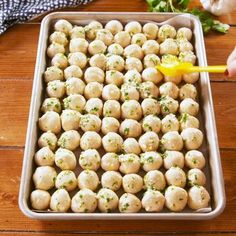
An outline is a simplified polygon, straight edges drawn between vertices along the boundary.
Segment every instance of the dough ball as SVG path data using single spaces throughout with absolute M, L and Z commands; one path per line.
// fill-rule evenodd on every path
M 106 46 L 108 46 L 112 44 L 113 40 L 113 35 L 109 30 L 105 29 L 99 29 L 98 31 L 97 29 L 96 36 L 96 40 L 100 40 L 103 41 Z
M 182 113 L 184 114 L 181 114 L 180 119 L 180 129 L 181 131 L 187 128 L 197 128 L 198 130 L 199 126 L 199 120 L 197 118 L 186 113 Z
M 69 51 L 73 53 L 76 52 L 81 52 L 85 54 L 86 54 L 88 49 L 89 45 L 88 41 L 82 38 L 74 38 L 70 40 L 69 49 Z
M 101 129 L 103 134 L 105 135 L 110 132 L 114 132 L 117 133 L 119 129 L 120 124 L 118 120 L 116 118 L 112 117 L 104 117 L 102 120 L 102 124 Z
M 101 121 L 99 117 L 95 115 L 91 114 L 84 114 L 86 115 L 82 115 L 80 119 L 80 127 L 84 132 L 91 131 L 99 132 L 101 128 Z
M 96 116 L 101 116 L 102 114 L 103 107 L 103 103 L 101 99 L 97 98 L 91 98 L 87 100 L 85 107 L 85 111 L 89 114 L 98 115 Z
M 193 51 L 193 46 L 187 39 L 183 38 L 181 39 L 177 39 L 178 49 L 179 47 L 179 52 Z
M 65 171 L 62 171 L 57 175 L 55 183 L 55 187 L 58 189 L 63 188 L 67 190 L 68 192 L 74 190 L 77 186 L 77 180 L 75 175 L 73 171 L 67 170 L 63 170 Z
M 94 98 L 98 98 L 101 97 L 102 93 L 103 85 L 97 82 L 92 82 L 88 83 L 85 87 L 84 91 L 84 95 L 86 99 Z
M 190 150 L 192 151 L 188 151 L 185 155 L 185 163 L 187 167 L 191 168 L 195 168 L 200 169 L 204 168 L 206 163 L 205 158 L 202 152 L 201 152 L 197 150 Z
M 104 54 L 106 51 L 107 46 L 106 46 L 104 42 L 100 40 L 95 40 L 91 42 L 88 47 L 88 51 L 90 54 L 91 55 L 100 54 Z
M 143 152 L 152 151 L 156 151 L 159 145 L 159 139 L 158 135 L 154 132 L 153 131 L 149 131 L 147 132 L 140 137 L 138 143 L 139 141 L 139 144 Z
M 51 43 L 47 49 L 47 55 L 49 58 L 53 58 L 57 53 L 61 53 L 64 54 L 65 52 L 65 47 L 62 45 L 54 42 L 52 43 Z
M 182 75 L 178 75 L 174 76 L 164 76 L 165 83 L 166 82 L 171 82 L 177 85 L 180 84 L 181 80 L 182 82 Z
M 168 151 L 168 150 L 164 152 L 163 156 L 164 166 L 166 169 L 170 169 L 172 167 L 178 167 L 182 169 L 184 166 L 184 156 L 182 152 L 176 151 Z
M 105 100 L 119 100 L 120 98 L 120 90 L 116 85 L 112 84 L 107 84 L 109 85 L 105 85 L 102 92 L 102 98 Z
M 41 107 L 41 111 L 45 113 L 48 111 L 53 111 L 59 113 L 61 112 L 61 104 L 59 100 L 60 99 L 54 98 L 46 98 L 43 103 Z
M 70 37 L 71 39 L 76 38 L 85 38 L 85 31 L 83 27 L 81 26 L 74 26 L 70 32 Z
M 80 166 L 84 169 L 92 170 L 96 171 L 100 166 L 100 164 L 101 160 L 100 155 L 96 149 L 88 149 L 85 151 L 81 152 L 81 153 L 79 157 L 79 162 Z
M 106 69 L 109 70 L 113 70 L 120 71 L 120 72 L 124 70 L 125 65 L 125 61 L 124 60 L 121 56 L 117 55 L 111 55 L 107 57 L 107 62 Z
M 84 78 L 86 82 L 86 83 L 95 82 L 103 83 L 104 81 L 105 75 L 102 69 L 101 69 L 97 67 L 88 67 L 85 72 L 84 74 Z
M 142 73 L 142 77 L 143 81 L 150 81 L 154 83 L 154 84 L 158 84 L 163 78 L 163 76 L 156 68 L 150 67 L 145 69 L 144 69 Z
M 188 192 L 188 205 L 191 209 L 196 210 L 208 207 L 209 202 L 210 200 L 210 196 L 207 190 L 202 186 L 194 186 L 190 188 Z
M 174 99 L 177 99 L 179 95 L 179 89 L 177 85 L 176 87 L 176 84 L 172 82 L 165 82 L 167 83 L 163 83 L 159 88 L 159 91 L 161 96 L 168 96 Z
M 176 131 L 171 131 L 164 134 L 161 139 L 161 143 L 164 149 L 172 151 L 178 151 L 182 150 L 183 146 L 183 140 L 180 134 Z
M 152 54 L 158 54 L 159 52 L 159 45 L 157 41 L 153 40 L 148 40 L 142 45 L 142 49 L 145 55 Z
M 139 211 L 140 211 L 141 207 L 141 203 L 139 199 L 134 195 L 130 193 L 125 193 L 120 197 L 119 202 L 119 211 L 122 213 L 135 213 Z
M 142 102 L 141 104 L 142 110 L 144 116 L 151 115 L 156 115 L 160 114 L 160 106 L 156 99 L 150 98 L 145 98 Z
M 84 189 L 89 189 L 93 191 L 95 191 L 97 188 L 99 184 L 99 180 L 98 176 L 95 171 L 91 170 L 85 170 L 81 172 L 78 177 L 78 186 L 81 190 Z
M 78 111 L 67 109 L 69 110 L 63 110 L 61 116 L 61 121 L 63 130 L 67 131 L 70 130 L 78 130 L 79 128 L 80 119 L 81 115 Z
M 62 53 L 58 53 L 54 55 L 51 61 L 51 65 L 54 66 L 58 67 L 62 69 L 65 69 L 68 65 L 68 61 L 66 56 Z
M 69 109 L 79 111 L 77 112 L 82 112 L 86 103 L 86 101 L 84 97 L 82 95 L 78 94 L 72 94 L 67 97 L 63 99 L 64 107 L 65 109 Z
M 111 20 L 110 22 L 109 20 L 105 26 L 105 29 L 109 30 L 113 35 L 115 35 L 119 32 L 123 30 L 123 26 L 121 22 L 117 20 Z
M 56 212 L 67 212 L 69 209 L 71 205 L 71 199 L 68 192 L 64 189 L 58 189 L 53 193 L 51 197 L 50 206 L 51 210 L 55 211 Z
M 46 83 L 51 81 L 58 80 L 62 80 L 64 79 L 63 75 L 63 71 L 59 68 L 55 66 L 50 66 L 52 67 L 47 67 L 46 71 L 44 73 L 44 79 Z
M 71 204 L 71 208 L 73 212 L 84 213 L 91 213 L 95 211 L 97 207 L 97 201 L 96 194 L 92 191 L 89 189 L 82 189 L 76 193 L 72 199 Z
M 131 69 L 133 70 L 128 70 L 124 76 L 124 83 L 135 85 L 135 86 L 140 84 L 142 82 L 142 78 L 140 73 L 135 69 Z
M 139 137 L 142 133 L 142 128 L 141 124 L 137 121 L 132 119 L 126 119 L 123 121 L 122 122 L 120 126 L 119 131 L 122 136 L 126 138 L 131 137 L 135 138 Z
M 75 53 L 70 53 L 68 56 L 68 61 L 70 65 L 74 65 L 78 66 L 82 69 L 84 69 L 86 67 L 87 63 L 87 58 L 85 54 L 81 52 L 73 52 Z
M 121 115 L 121 111 L 120 104 L 118 101 L 114 100 L 108 100 L 104 103 L 103 110 L 103 116 L 106 117 L 113 117 L 117 119 L 119 119 Z
M 134 100 L 127 100 L 122 104 L 121 108 L 122 116 L 123 119 L 129 119 L 140 120 L 142 116 L 142 110 L 140 105 L 138 101 Z
M 191 98 L 185 98 L 180 104 L 179 110 L 181 114 L 184 113 L 186 113 L 193 116 L 196 116 L 199 110 L 199 104 Z
M 143 27 L 143 33 L 146 35 L 147 39 L 156 39 L 157 37 L 158 29 L 159 29 L 158 25 L 157 25 L 154 23 L 148 22 L 150 23 L 146 23 Z
M 162 42 L 169 38 L 175 38 L 176 34 L 176 31 L 174 27 L 170 25 L 166 24 L 164 25 L 163 25 L 159 28 L 158 35 L 158 39 L 161 43 Z
M 110 71 L 106 71 L 105 83 L 106 82 L 108 84 L 115 84 L 116 86 L 120 86 L 123 82 L 123 74 L 121 72 L 114 70 L 108 70 Z
M 172 113 L 175 114 L 178 110 L 179 106 L 178 101 L 175 100 L 171 97 L 167 96 L 163 96 L 161 97 L 159 102 L 161 107 L 161 111 L 162 115 L 167 115 Z
M 55 160 L 54 154 L 51 149 L 47 146 L 44 146 L 46 147 L 43 147 L 36 152 L 34 157 L 35 163 L 39 166 L 52 166 L 54 163 L 54 158 Z
M 67 36 L 68 36 L 70 31 L 71 31 L 73 27 L 71 23 L 66 20 L 62 19 L 60 20 L 59 20 L 55 23 L 54 27 L 55 31 L 58 31 L 63 33 Z
M 129 33 L 125 31 L 121 31 L 117 33 L 114 37 L 114 39 L 115 43 L 116 43 L 122 46 L 123 48 L 127 46 L 131 43 L 131 37 Z
M 92 21 L 87 25 L 86 25 L 84 29 L 86 34 L 86 36 L 89 40 L 93 40 L 95 39 L 97 30 L 102 29 L 103 27 L 101 23 L 97 21 Z
M 56 80 L 48 82 L 46 90 L 49 97 L 58 98 L 62 98 L 64 96 L 65 92 L 65 86 L 64 82 L 63 82 L 59 80 Z
M 145 99 L 146 98 L 157 98 L 159 93 L 159 89 L 158 88 L 154 83 L 150 81 L 145 81 L 147 82 L 143 82 L 140 86 L 140 94 L 141 98 Z
M 137 193 L 141 191 L 143 187 L 143 181 L 142 177 L 137 174 L 127 174 L 123 176 L 122 183 L 123 188 L 125 192 L 130 193 Z
M 160 59 L 157 55 L 153 54 L 147 54 L 144 58 L 143 63 L 145 68 L 154 67 L 155 67 L 160 64 Z
M 141 154 L 141 163 L 143 170 L 145 170 L 147 172 L 153 170 L 159 169 L 162 165 L 163 161 L 161 156 L 158 152 L 150 151 L 151 152 L 146 152 Z
M 165 178 L 162 172 L 158 170 L 152 170 L 148 172 L 147 172 L 145 176 L 144 177 L 144 184 L 146 189 L 158 190 L 160 191 L 165 189 L 166 183 Z
M 67 95 L 76 94 L 80 94 L 82 95 L 84 91 L 85 87 L 85 83 L 80 79 L 75 77 L 70 77 L 72 78 L 67 79 L 66 83 L 65 81 L 66 93 Z
M 72 77 L 81 78 L 83 76 L 83 72 L 80 67 L 75 65 L 72 65 L 68 67 L 64 70 L 64 75 L 65 79 L 68 79 Z
M 174 186 L 170 186 L 166 189 L 165 194 L 165 200 L 166 198 L 165 204 L 168 209 L 175 212 L 179 212 L 183 210 L 185 207 L 187 203 L 188 199 L 188 195 L 185 189 L 184 189 L 180 187 Z
M 45 114 L 40 117 L 38 122 L 40 130 L 44 131 L 45 132 L 50 131 L 56 134 L 58 134 L 61 130 L 61 122 L 59 114 L 53 111 L 47 111 Z
M 131 44 L 136 44 L 140 46 L 141 47 L 147 40 L 146 36 L 144 36 L 146 35 L 142 33 L 138 33 L 133 35 L 131 40 Z
M 53 167 L 49 166 L 39 166 L 41 167 L 37 167 L 33 175 L 33 181 L 36 189 L 47 190 L 48 190 L 54 187 L 54 184 L 57 174 L 56 170 Z
M 55 154 L 55 162 L 56 166 L 57 166 L 62 170 L 74 170 L 76 166 L 77 163 L 76 158 L 73 152 L 69 150 L 62 148 L 58 148 Z
M 68 44 L 68 40 L 65 33 L 58 31 L 56 31 L 52 33 L 49 38 L 50 43 L 57 43 L 62 45 L 65 46 Z
M 194 65 L 195 65 L 197 59 L 193 52 L 191 51 L 183 51 L 185 52 L 180 52 L 179 57 L 178 57 L 181 62 L 188 62 Z
M 129 33 L 131 35 L 138 34 L 136 33 L 141 33 L 142 29 L 142 27 L 140 23 L 136 21 L 132 21 L 126 24 L 124 30 L 125 28 L 125 31 Z
M 189 42 L 192 38 L 192 30 L 186 27 L 182 27 L 177 30 L 177 33 L 176 37 L 179 38 L 186 38 Z
M 91 67 L 97 67 L 103 70 L 105 70 L 106 66 L 107 59 L 105 55 L 103 54 L 96 54 L 94 55 L 90 58 L 89 63 Z
M 112 191 L 112 190 L 104 188 L 101 188 L 97 194 L 98 203 L 98 207 L 101 212 L 110 212 L 116 209 L 118 205 L 119 201 L 119 199 L 115 192 Z
M 123 47 L 120 45 L 116 43 L 111 44 L 108 48 L 108 53 L 118 55 L 123 55 Z
M 48 131 L 44 133 L 39 137 L 38 142 L 39 149 L 40 148 L 44 147 L 48 147 L 53 151 L 54 151 L 57 145 L 57 138 L 55 134 L 50 131 Z
M 103 170 L 108 171 L 116 171 L 118 170 L 120 165 L 119 160 L 119 156 L 115 153 L 108 153 L 104 154 L 101 160 L 101 166 Z
M 144 193 L 144 195 L 142 199 L 142 207 L 148 212 L 159 212 L 163 209 L 165 202 L 165 198 L 161 192 L 149 189 Z
M 175 115 L 173 114 L 169 114 L 167 115 L 162 119 L 161 124 L 162 125 L 161 128 L 162 133 L 166 133 L 172 131 L 178 131 L 179 129 L 179 122 Z
M 197 149 L 202 145 L 203 139 L 203 132 L 202 134 L 201 130 L 194 128 L 185 128 L 181 133 L 181 135 L 183 139 L 185 146 L 186 149 L 189 150 Z
M 186 183 L 186 176 L 184 171 L 178 167 L 172 167 L 166 171 L 165 176 L 166 180 L 168 185 L 172 185 L 177 186 L 183 188 L 185 187 Z
M 134 57 L 140 59 L 140 60 L 142 59 L 144 55 L 143 54 L 142 48 L 138 45 L 136 44 L 132 44 L 130 45 L 126 47 L 125 47 L 124 51 L 124 55 L 126 58 L 130 57 Z
M 110 132 L 106 134 L 102 139 L 103 148 L 104 148 L 106 152 L 116 152 L 114 153 L 121 151 L 122 147 L 123 141 L 122 137 L 118 134 L 114 132 Z
M 142 122 L 142 127 L 144 132 L 152 131 L 156 133 L 159 133 L 161 129 L 161 121 L 157 116 L 153 115 L 149 115 L 145 116 Z
M 128 154 L 133 154 L 131 153 L 138 155 L 141 153 L 141 149 L 139 145 L 139 144 L 135 138 L 127 138 L 123 143 L 123 148 L 124 152 Z
M 80 142 L 80 146 L 82 150 L 93 149 L 97 149 L 101 147 L 102 141 L 100 135 L 93 131 L 89 131 L 85 132 L 81 138 Z
M 179 50 L 178 45 L 174 39 L 170 38 L 167 39 L 163 42 L 160 44 L 160 54 L 162 55 L 166 54 L 177 55 L 179 54 Z
M 79 147 L 80 141 L 80 135 L 78 131 L 74 130 L 68 130 L 61 134 L 61 135 L 58 141 L 58 146 L 62 148 L 65 148 L 72 151 Z
M 127 71 L 130 70 L 135 69 L 139 72 L 141 72 L 143 68 L 143 66 L 141 60 L 137 59 L 139 58 L 132 57 L 130 57 L 126 59 L 125 62 L 125 68 Z
M 134 154 L 123 154 L 119 156 L 120 166 L 119 171 L 125 174 L 138 173 L 138 172 L 140 168 L 140 159 L 138 155 Z
M 50 195 L 47 191 L 43 190 L 35 190 L 31 193 L 30 197 L 31 205 L 33 209 L 40 210 L 45 210 L 49 208 L 50 200 L 51 196 Z
M 190 169 L 187 174 L 188 184 L 190 186 L 198 185 L 199 186 L 204 186 L 206 183 L 206 177 L 204 173 L 199 169 L 195 168 L 191 169 Z
M 197 95 L 197 90 L 195 86 L 191 84 L 186 84 L 182 86 L 179 91 L 179 98 L 182 100 L 186 98 L 193 98 L 191 99 L 195 100 Z
M 137 88 L 134 84 L 128 83 L 126 83 L 121 86 L 121 101 L 130 100 L 134 100 L 138 101 L 139 99 L 139 92 Z
M 116 171 L 107 171 L 102 175 L 101 179 L 101 183 L 103 188 L 107 188 L 112 190 L 115 191 L 119 190 L 121 186 L 122 182 L 122 177 L 120 173 Z
M 193 73 L 188 73 L 183 75 L 183 79 L 186 83 L 190 83 L 192 84 L 198 81 L 198 80 L 200 76 L 199 72 L 191 72 Z

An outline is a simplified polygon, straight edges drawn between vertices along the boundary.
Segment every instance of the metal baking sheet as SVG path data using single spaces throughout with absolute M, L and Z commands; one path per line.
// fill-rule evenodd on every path
M 47 64 L 46 52 L 50 30 L 55 21 L 59 19 L 65 19 L 73 23 L 84 25 L 88 23 L 92 20 L 97 20 L 103 23 L 113 19 L 119 20 L 124 24 L 132 20 L 136 20 L 143 24 L 147 22 L 154 22 L 159 25 L 168 24 L 172 25 L 176 28 L 185 26 L 192 29 L 194 36 L 194 43 L 195 53 L 198 59 L 198 65 L 203 66 L 207 65 L 203 34 L 200 22 L 197 18 L 189 14 L 161 13 L 133 13 L 129 12 L 125 13 L 107 12 L 106 13 L 100 12 L 84 12 L 80 13 L 76 12 L 59 12 L 47 15 L 42 21 L 39 39 L 36 65 L 28 124 L 22 173 L 19 197 L 19 204 L 20 208 L 25 215 L 31 218 L 46 220 L 49 219 L 61 220 L 84 219 L 92 220 L 97 219 L 176 219 L 201 220 L 213 218 L 217 216 L 224 210 L 225 204 L 225 195 L 223 177 L 219 151 L 211 91 L 210 82 L 208 73 L 201 73 L 197 86 L 199 95 L 197 100 L 200 104 L 200 110 L 198 118 L 201 124 L 200 128 L 204 134 L 204 142 L 200 150 L 205 155 L 207 162 L 204 169 L 207 179 L 207 183 L 206 187 L 211 196 L 210 207 L 199 211 L 194 211 L 187 208 L 181 212 L 175 213 L 166 210 L 156 213 L 150 213 L 142 211 L 138 213 L 102 213 L 98 212 L 90 213 L 62 213 L 43 211 L 35 211 L 31 209 L 29 199 L 30 194 L 33 189 L 32 176 L 35 166 L 33 158 L 37 149 L 38 129 L 37 123 L 40 113 L 40 107 L 44 97 L 45 90 L 42 76 Z

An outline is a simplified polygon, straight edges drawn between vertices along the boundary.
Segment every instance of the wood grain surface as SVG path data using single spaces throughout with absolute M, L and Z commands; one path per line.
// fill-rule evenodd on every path
M 24 149 L 26 131 L 36 55 L 40 22 L 43 16 L 40 16 L 28 23 L 14 26 L 0 37 L 0 126 L 0 222 L 0 236 L 11 235 L 62 235 L 71 236 L 76 234 L 99 235 L 106 233 L 112 235 L 201 235 L 219 235 L 223 236 L 236 235 L 236 154 L 236 78 L 229 79 L 221 75 L 211 75 L 211 82 L 219 142 L 226 190 L 227 203 L 224 213 L 217 218 L 209 221 L 115 221 L 74 221 L 64 222 L 31 220 L 24 216 L 18 208 L 18 193 Z M 205 42 L 207 54 L 208 64 L 225 64 L 227 57 L 236 44 L 236 12 L 219 18 L 226 23 L 231 24 L 231 28 L 228 34 L 224 35 L 213 33 L 205 36 Z M 147 11 L 147 6 L 144 0 L 126 1 L 96 0 L 87 5 L 65 10 L 82 11 Z M 200 6 L 199 1 L 192 1 L 191 6 Z

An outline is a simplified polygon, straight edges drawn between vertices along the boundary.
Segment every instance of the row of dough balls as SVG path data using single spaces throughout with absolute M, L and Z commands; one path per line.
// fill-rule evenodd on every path
M 205 164 L 205 158 L 202 152 L 195 150 L 191 150 L 185 153 L 185 157 L 182 152 L 176 151 L 165 151 L 162 155 L 155 151 L 148 151 L 139 155 L 132 153 L 123 154 L 119 155 L 113 152 L 109 152 L 102 156 L 102 158 L 96 149 L 89 149 L 85 151 L 82 151 L 79 157 L 79 163 L 82 169 L 87 169 L 97 171 L 100 167 L 106 171 L 119 171 L 125 174 L 134 173 L 138 173 L 141 167 L 146 171 L 155 170 L 161 168 L 163 164 L 166 169 L 170 169 L 172 167 L 176 167 L 183 168 L 185 164 L 189 168 L 196 168 L 200 169 L 204 168 Z M 54 162 L 60 169 L 65 170 L 74 170 L 77 164 L 77 160 L 75 155 L 72 151 L 63 148 L 59 148 L 55 153 L 47 147 L 44 147 L 37 151 L 34 157 L 35 161 L 38 166 L 53 166 Z M 130 150 L 134 149 L 131 145 Z
M 139 101 L 140 99 L 153 98 L 168 96 L 174 99 L 178 99 L 183 100 L 187 98 L 196 99 L 197 95 L 197 89 L 193 84 L 187 83 L 183 85 L 179 88 L 175 83 L 169 81 L 164 83 L 159 87 L 152 82 L 158 78 L 149 74 L 146 76 L 147 80 L 141 83 L 141 76 L 138 75 L 136 70 L 127 71 L 129 75 L 124 80 L 128 79 L 128 81 L 121 85 L 121 88 L 114 84 L 108 84 L 104 86 L 100 83 L 96 81 L 89 82 L 86 86 L 82 79 L 73 77 L 69 79 L 65 82 L 59 80 L 55 80 L 48 83 L 46 88 L 47 94 L 50 98 L 62 98 L 66 95 L 73 98 L 73 95 L 77 95 L 76 100 L 81 100 L 80 103 L 81 103 L 80 108 L 82 110 L 85 105 L 85 99 L 97 98 L 101 98 L 105 101 L 110 100 L 114 100 L 123 102 L 127 100 L 134 100 Z M 66 107 L 68 98 L 63 100 Z M 153 73 L 156 73 L 156 69 L 152 68 L 147 68 L 153 70 Z M 95 80 L 96 75 L 93 75 L 92 79 Z M 83 98 L 80 96 L 84 96 Z
M 163 209 L 164 205 L 171 211 L 180 212 L 188 205 L 189 208 L 196 210 L 208 207 L 210 199 L 209 193 L 207 191 L 203 186 L 194 186 L 190 188 L 188 192 L 183 188 L 175 186 L 169 186 L 166 190 L 164 196 L 160 191 L 148 189 L 144 194 L 141 200 L 132 193 L 125 193 L 119 198 L 115 192 L 106 188 L 101 188 L 97 194 L 91 190 L 86 188 L 78 191 L 71 200 L 69 193 L 64 189 L 58 189 L 51 196 L 47 191 L 41 190 L 34 190 L 31 194 L 31 204 L 34 209 L 40 210 L 44 210 L 49 208 L 53 211 L 58 212 L 66 212 L 71 208 L 72 211 L 78 213 L 90 213 L 95 211 L 97 207 L 102 212 L 113 212 L 118 208 L 121 213 L 135 213 L 140 211 L 142 207 L 148 212 L 159 212 Z
M 92 104 L 90 99 L 86 104 L 86 101 L 81 102 L 81 95 L 74 94 L 67 97 L 65 102 L 66 110 L 63 110 L 61 116 L 56 112 L 59 112 L 59 106 L 54 104 L 60 104 L 56 102 L 58 101 L 49 102 L 49 107 L 54 107 L 58 111 L 48 111 L 39 118 L 39 127 L 43 132 L 50 131 L 57 134 L 61 132 L 61 129 L 68 130 L 66 126 L 67 126 L 68 122 L 73 122 L 68 125 L 78 127 L 73 129 L 79 128 L 80 120 L 81 118 L 93 123 L 101 123 L 98 115 L 103 114 L 104 117 L 112 117 L 116 119 L 122 118 L 123 120 L 128 119 L 139 121 L 145 116 L 152 115 L 156 116 L 160 114 L 160 113 L 165 116 L 169 114 L 174 114 L 178 112 L 184 117 L 184 121 L 187 120 L 192 120 L 195 125 L 192 126 L 197 127 L 197 121 L 194 119 L 192 117 L 197 115 L 199 110 L 199 104 L 191 98 L 187 98 L 180 102 L 180 105 L 178 101 L 168 96 L 162 97 L 159 101 L 150 98 L 142 100 L 144 101 L 140 104 L 137 100 L 126 100 L 121 106 L 118 101 L 114 100 L 108 100 L 103 104 L 99 99 L 94 99 Z M 84 109 L 93 114 L 86 114 L 82 116 L 80 112 L 84 112 Z M 175 117 L 172 117 L 172 122 Z M 87 129 L 84 127 L 85 131 Z M 97 127 L 100 128 L 100 125 Z
M 180 134 L 176 131 L 169 131 L 162 135 L 161 140 L 158 134 L 152 131 L 148 131 L 141 135 L 137 141 L 135 138 L 128 138 L 124 141 L 122 137 L 115 132 L 109 132 L 102 137 L 95 131 L 88 131 L 84 133 L 81 138 L 78 131 L 74 130 L 65 131 L 61 136 L 58 142 L 56 135 L 51 132 L 46 132 L 41 135 L 38 141 L 39 147 L 43 147 L 47 146 L 54 150 L 57 146 L 71 150 L 74 150 L 79 147 L 83 150 L 94 149 L 98 149 L 103 146 L 104 150 L 107 152 L 113 152 L 118 153 L 123 150 L 128 153 L 132 152 L 139 154 L 141 151 L 146 152 L 151 151 L 155 151 L 159 148 L 166 150 L 177 151 L 181 151 L 184 147 L 188 150 L 192 150 L 200 148 L 202 144 L 203 140 L 203 135 L 200 129 L 194 128 L 185 128 Z M 129 133 L 129 130 L 124 131 Z

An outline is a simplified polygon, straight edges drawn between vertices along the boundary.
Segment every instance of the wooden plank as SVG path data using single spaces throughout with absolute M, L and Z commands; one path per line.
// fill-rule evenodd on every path
M 227 200 L 226 208 L 223 214 L 214 220 L 206 221 L 159 221 L 151 220 L 137 221 L 133 220 L 129 221 L 113 221 L 109 220 L 103 221 L 71 221 L 67 222 L 57 221 L 40 221 L 28 219 L 20 211 L 18 207 L 18 193 L 22 162 L 23 150 L 0 149 L 0 166 L 4 166 L 0 173 L 0 181 L 1 185 L 0 190 L 0 205 L 1 209 L 0 214 L 0 232 L 11 230 L 29 232 L 38 232 L 54 234 L 88 232 L 106 232 L 104 231 L 123 234 L 126 232 L 132 232 L 135 234 L 142 234 L 158 232 L 164 232 L 168 234 L 176 232 L 186 234 L 189 232 L 198 233 L 217 232 L 232 232 L 236 233 L 236 226 L 235 222 L 236 214 L 236 206 L 235 195 L 236 187 L 235 183 L 236 173 L 236 165 L 232 164 L 232 160 L 235 160 L 236 156 L 236 150 L 225 150 L 221 152 Z
M 0 67 L 0 78 L 21 79 L 32 79 L 34 74 L 34 70 L 37 50 L 37 45 L 39 34 L 39 24 L 22 24 L 14 26 L 10 29 L 0 37 L 0 52 L 1 50 L 0 59 L 1 62 Z M 235 45 L 236 31 L 236 27 L 231 27 L 230 32 L 225 35 L 213 33 L 205 36 L 205 41 L 207 54 L 208 64 L 211 65 L 221 64 L 225 64 L 228 56 L 233 49 Z M 226 80 L 234 80 L 236 79 L 227 79 L 224 75 L 220 74 L 221 75 L 211 75 L 211 81 Z
M 24 146 L 27 122 L 28 118 L 29 106 L 31 94 L 32 80 L 11 80 L 13 79 L 1 80 L 0 78 L 0 91 L 2 91 L 0 94 L 0 146 Z M 220 148 L 231 148 L 236 147 L 236 126 L 235 122 L 236 112 L 236 96 L 234 96 L 236 88 L 236 83 L 228 82 L 214 82 L 212 85 L 216 119 L 219 140 Z

